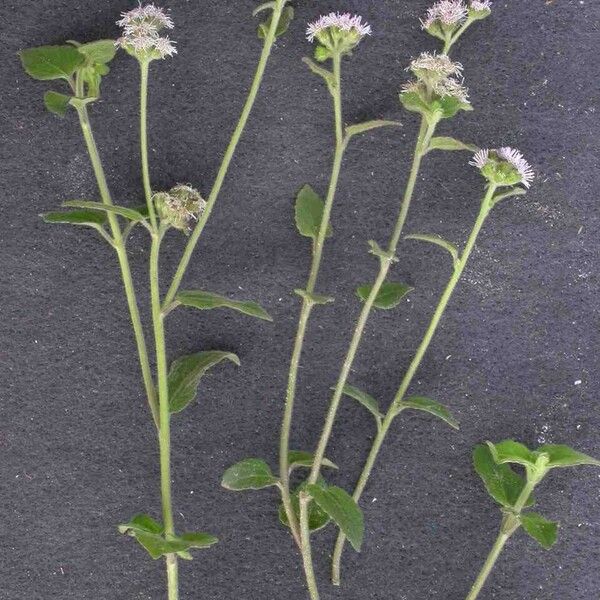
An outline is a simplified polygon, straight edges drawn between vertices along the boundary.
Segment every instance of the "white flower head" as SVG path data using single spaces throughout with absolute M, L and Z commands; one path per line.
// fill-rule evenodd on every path
M 491 11 L 492 4 L 491 0 L 471 0 L 469 8 L 474 11 Z
M 463 103 L 469 103 L 469 90 L 461 82 L 454 78 L 448 77 L 436 83 L 433 87 L 433 91 L 442 98 L 451 97 L 456 99 Z
M 198 191 L 189 185 L 185 184 L 178 184 L 170 190 L 166 192 L 157 192 L 153 194 L 152 198 L 162 223 L 166 224 L 181 231 L 188 232 L 193 221 L 196 221 L 206 208 L 206 202 Z
M 323 15 L 316 21 L 309 24 L 306 31 L 307 39 L 312 42 L 321 35 L 331 29 L 335 28 L 343 32 L 351 32 L 362 38 L 367 35 L 371 35 L 372 31 L 371 26 L 367 23 L 362 21 L 362 17 L 358 15 L 353 15 L 349 13 L 338 13 L 332 12 L 327 15 Z
M 439 54 L 423 52 L 418 58 L 413 60 L 407 69 L 411 71 L 416 75 L 440 77 L 461 76 L 463 68 L 462 63 L 454 62 L 445 54 Z
M 116 41 L 116 45 L 121 47 L 140 60 L 164 59 L 177 53 L 174 43 L 167 37 L 161 37 L 159 32 L 164 29 L 172 29 L 174 25 L 172 20 L 165 10 L 152 4 L 143 6 L 140 4 L 137 8 L 121 14 L 121 19 L 116 23 L 123 29 L 123 35 Z
M 503 147 L 498 149 L 483 149 L 478 151 L 473 157 L 469 164 L 478 168 L 487 179 L 498 185 L 510 186 L 521 184 L 528 189 L 535 177 L 533 169 L 524 157 L 522 153 L 516 149 L 509 147 Z
M 428 29 L 436 24 L 440 24 L 446 27 L 452 27 L 460 24 L 468 17 L 468 9 L 462 0 L 440 0 L 429 8 L 425 17 L 421 22 L 423 29 Z

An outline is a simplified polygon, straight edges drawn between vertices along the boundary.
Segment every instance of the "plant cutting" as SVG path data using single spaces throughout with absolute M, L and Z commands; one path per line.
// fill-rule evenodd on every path
M 21 51 L 20 56 L 25 71 L 35 79 L 45 81 L 64 81 L 66 90 L 48 90 L 44 95 L 45 108 L 62 118 L 72 109 L 76 111 L 97 182 L 100 200 L 73 200 L 62 203 L 67 210 L 49 212 L 42 215 L 46 222 L 71 224 L 91 228 L 116 252 L 132 325 L 149 409 L 157 431 L 160 458 L 162 521 L 142 512 L 118 527 L 121 532 L 135 538 L 153 559 L 166 559 L 168 600 L 178 600 L 178 559 L 191 560 L 190 550 L 210 547 L 218 538 L 208 533 L 176 532 L 173 512 L 171 484 L 171 419 L 195 399 L 201 378 L 214 366 L 224 361 L 240 364 L 236 354 L 216 350 L 200 351 L 168 362 L 165 335 L 165 318 L 179 306 L 203 310 L 226 308 L 264 320 L 271 320 L 269 314 L 255 302 L 235 300 L 224 295 L 204 290 L 181 290 L 181 284 L 195 248 L 218 198 L 234 154 L 257 96 L 274 42 L 286 31 L 293 16 L 293 10 L 285 0 L 275 0 L 257 7 L 255 14 L 266 12 L 268 17 L 258 26 L 258 37 L 263 40 L 263 47 L 254 78 L 240 117 L 229 143 L 207 200 L 192 186 L 179 184 L 163 192 L 152 188 L 148 154 L 147 111 L 150 67 L 157 62 L 174 56 L 177 52 L 175 43 L 164 33 L 175 26 L 166 10 L 151 4 L 137 7 L 122 14 L 118 24 L 123 34 L 116 40 L 101 40 L 84 43 L 70 41 L 63 45 L 32 48 Z M 141 206 L 114 205 L 93 133 L 88 110 L 100 97 L 101 84 L 119 47 L 138 61 L 140 72 L 140 146 L 141 168 L 145 204 Z M 127 252 L 127 239 L 136 226 L 142 227 L 150 236 L 149 286 L 152 322 L 146 329 L 141 319 Z M 159 274 L 159 262 L 162 240 L 171 230 L 187 235 L 185 249 L 167 291 L 163 296 Z M 152 333 L 156 370 L 153 374 L 146 340 L 148 328 Z
M 558 523 L 547 519 L 539 513 L 529 510 L 535 503 L 534 490 L 552 469 L 587 465 L 600 466 L 600 461 L 564 445 L 546 444 L 533 451 L 515 440 L 506 440 L 496 444 L 489 442 L 477 446 L 473 452 L 473 462 L 475 470 L 481 478 L 489 495 L 501 506 L 502 520 L 499 533 L 487 558 L 466 599 L 476 600 L 494 567 L 505 545 L 520 528 L 545 549 L 550 549 L 557 541 Z M 512 465 L 523 470 L 525 477 L 516 472 Z

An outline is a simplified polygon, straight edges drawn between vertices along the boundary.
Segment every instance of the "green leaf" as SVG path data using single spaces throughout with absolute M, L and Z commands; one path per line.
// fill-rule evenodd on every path
M 353 498 L 344 490 L 338 487 L 333 486 L 325 489 L 316 485 L 308 485 L 306 489 L 315 502 L 328 514 L 346 536 L 356 551 L 360 551 L 364 535 L 364 520 L 362 511 Z
M 503 200 L 511 197 L 525 195 L 528 191 L 522 187 L 514 187 L 508 191 L 503 193 L 498 194 L 493 197 L 491 203 L 492 207 L 494 206 Z
M 295 207 L 295 219 L 297 228 L 300 234 L 306 237 L 315 239 L 318 235 L 323 216 L 324 206 L 323 202 L 310 185 L 306 185 L 302 187 L 297 196 Z M 333 233 L 330 223 L 328 224 L 326 237 L 330 237 Z
M 517 501 L 525 486 L 525 480 L 518 474 L 507 464 L 500 464 L 496 463 L 489 447 L 483 444 L 478 444 L 473 451 L 473 461 L 474 467 L 477 473 L 481 478 L 488 492 L 493 499 L 501 505 L 507 508 L 512 508 Z M 526 506 L 531 506 L 535 502 L 533 493 L 528 500 Z
M 557 539 L 558 523 L 546 519 L 538 513 L 531 512 L 529 513 L 522 513 L 519 518 L 524 530 L 545 549 L 550 549 L 555 543 Z
M 290 471 L 296 468 L 304 467 L 311 468 L 314 460 L 314 454 L 305 451 L 289 450 L 288 459 Z M 338 469 L 337 465 L 328 459 L 323 457 L 322 466 L 335 469 Z
M 405 235 L 405 239 L 424 241 L 441 247 L 449 252 L 453 260 L 453 263 L 456 264 L 459 259 L 459 252 L 456 246 L 441 237 L 436 235 L 426 234 L 411 234 L 406 236 Z
M 105 214 L 90 210 L 73 210 L 69 211 L 59 212 L 59 211 L 44 213 L 40 215 L 45 223 L 53 223 L 68 224 L 88 226 L 96 228 L 102 226 L 106 220 L 106 216 Z
M 480 148 L 477 146 L 472 144 L 466 143 L 451 137 L 433 137 L 430 141 L 427 152 L 438 149 L 438 150 L 455 151 L 466 151 L 477 152 Z
M 390 309 L 395 307 L 399 304 L 403 297 L 415 288 L 413 288 L 405 284 L 394 282 L 385 282 L 381 287 L 378 292 L 374 302 L 374 307 L 382 309 Z M 373 286 L 369 284 L 358 287 L 356 291 L 357 296 L 363 301 L 366 301 L 371 293 Z
M 63 118 L 69 107 L 71 96 L 70 96 L 53 91 L 47 91 L 44 95 L 44 103 L 47 110 Z
M 22 50 L 19 54 L 23 67 L 28 74 L 35 79 L 40 80 L 69 79 L 80 65 L 85 61 L 84 57 L 75 47 L 68 45 L 60 46 L 44 46 Z
M 315 502 L 311 502 L 308 507 L 308 521 L 309 531 L 314 532 L 324 528 L 331 520 L 330 516 Z M 302 482 L 291 495 L 292 509 L 298 522 L 300 519 L 299 493 L 307 488 L 307 482 Z M 289 523 L 285 509 L 281 502 L 278 512 L 280 521 L 284 526 L 289 527 Z M 322 488 L 327 488 L 324 479 L 320 478 L 317 485 Z
M 135 210 L 125 207 L 113 205 L 108 205 L 101 202 L 75 200 L 63 202 L 63 206 L 81 208 L 91 209 L 113 213 L 135 222 L 143 220 L 144 216 Z
M 138 514 L 132 518 L 130 522 L 118 526 L 120 533 L 125 534 L 129 533 L 130 531 L 156 534 L 161 535 L 164 530 L 163 526 L 147 514 Z
M 299 289 L 295 289 L 294 293 L 313 304 L 322 305 L 328 304 L 334 302 L 334 298 L 329 296 L 321 295 L 310 293 L 305 290 Z
M 442 118 L 450 118 L 456 115 L 460 111 L 474 111 L 472 106 L 469 102 L 464 102 L 457 98 L 452 96 L 446 96 L 433 101 L 434 110 L 441 112 Z
M 409 111 L 424 114 L 429 114 L 431 110 L 430 106 L 426 103 L 425 103 L 417 92 L 412 92 L 404 92 L 400 94 L 400 101 L 404 108 Z
M 252 15 L 253 17 L 257 16 L 260 12 L 271 9 L 274 9 L 275 5 L 275 1 L 271 0 L 260 5 L 253 10 Z
M 310 58 L 304 57 L 302 60 L 309 68 L 313 73 L 323 78 L 331 92 L 333 91 L 336 85 L 335 78 L 334 74 L 330 71 L 320 66 L 313 62 Z
M 403 124 L 397 121 L 385 120 L 373 120 L 366 122 L 349 126 L 346 127 L 346 135 L 349 137 L 359 134 L 361 134 L 374 129 L 390 126 L 401 127 Z
M 535 452 L 531 451 L 524 445 L 513 440 L 506 440 L 496 444 L 490 442 L 486 442 L 496 462 L 500 464 L 509 463 L 515 463 L 527 467 L 535 466 L 538 456 Z
M 378 423 L 383 419 L 384 415 L 380 412 L 378 401 L 367 393 L 349 384 L 344 384 L 343 393 L 358 402 L 363 406 L 374 416 Z
M 202 532 L 188 532 L 177 536 L 177 539 L 182 541 L 188 545 L 186 549 L 203 549 L 212 546 L 218 542 L 218 538 L 210 534 Z
M 102 65 L 104 65 L 112 60 L 115 56 L 117 48 L 114 40 L 107 39 L 103 39 L 79 45 L 76 49 L 87 58 L 90 62 Z
M 546 454 L 550 457 L 546 468 L 569 467 L 583 465 L 589 465 L 600 466 L 600 461 L 590 456 L 577 451 L 565 445 L 561 445 L 547 444 L 537 449 L 537 452 Z
M 272 317 L 257 303 L 250 301 L 236 301 L 214 293 L 200 290 L 186 290 L 178 293 L 175 300 L 179 304 L 201 310 L 206 310 L 220 308 L 229 308 L 247 315 L 268 321 L 273 321 Z
M 239 491 L 251 489 L 256 490 L 277 485 L 280 480 L 274 476 L 266 462 L 260 459 L 252 458 L 248 458 L 228 468 L 223 477 L 221 484 L 224 488 L 234 491 Z
M 283 10 L 275 33 L 275 37 L 278 38 L 286 33 L 290 24 L 294 17 L 294 9 L 290 6 L 286 6 Z M 272 14 L 267 20 L 258 26 L 257 34 L 260 39 L 265 39 L 270 29 L 273 16 Z
M 429 398 L 416 396 L 412 396 L 399 403 L 399 409 L 414 409 L 426 412 L 439 418 L 455 429 L 459 430 L 459 424 L 446 407 L 439 403 Z
M 168 375 L 169 397 L 169 409 L 171 413 L 178 413 L 188 406 L 195 399 L 200 380 L 209 369 L 224 360 L 229 360 L 239 366 L 240 362 L 238 357 L 234 353 L 218 351 L 205 351 L 182 357 L 173 362 Z

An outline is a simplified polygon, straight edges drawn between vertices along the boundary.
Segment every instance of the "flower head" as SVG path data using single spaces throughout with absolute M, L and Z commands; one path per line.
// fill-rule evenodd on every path
M 471 0 L 469 8 L 473 11 L 481 12 L 484 11 L 491 11 L 491 6 L 492 4 L 491 0 Z
M 204 212 L 207 202 L 203 199 L 198 191 L 189 185 L 180 184 L 165 192 L 157 192 L 153 194 L 152 199 L 162 223 L 183 231 L 188 232 L 193 221 L 197 220 L 199 216 Z
M 503 147 L 498 149 L 483 149 L 478 151 L 473 157 L 469 164 L 478 168 L 484 177 L 493 183 L 500 186 L 512 186 L 521 184 L 528 189 L 535 177 L 534 171 L 530 165 L 519 150 L 509 147 Z
M 468 9 L 462 0 L 440 0 L 429 8 L 424 19 L 421 20 L 422 28 L 428 30 L 437 25 L 446 28 L 454 29 L 464 21 L 468 15 Z
M 421 80 L 434 82 L 446 78 L 453 76 L 461 76 L 463 68 L 462 64 L 457 62 L 453 62 L 447 55 L 423 52 L 417 59 L 414 59 L 406 70 L 411 71 Z
M 136 8 L 121 14 L 121 19 L 116 23 L 123 29 L 123 35 L 115 43 L 140 60 L 164 59 L 177 53 L 174 42 L 165 36 L 160 36 L 160 32 L 164 29 L 171 29 L 175 26 L 169 15 L 162 9 L 152 4 L 144 6 L 140 5 Z
M 333 53 L 348 54 L 357 46 L 364 37 L 372 33 L 371 26 L 362 20 L 361 16 L 348 13 L 343 14 L 332 12 L 327 15 L 323 15 L 317 20 L 309 24 L 306 31 L 307 39 L 311 42 L 317 41 L 319 45 L 314 53 L 318 60 L 323 61 L 331 57 Z

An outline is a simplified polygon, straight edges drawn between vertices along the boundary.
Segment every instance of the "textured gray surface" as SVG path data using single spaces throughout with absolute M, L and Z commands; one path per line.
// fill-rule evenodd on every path
M 522 149 L 540 174 L 530 195 L 495 210 L 413 387 L 449 405 L 463 424 L 459 434 L 428 418 L 413 415 L 396 423 L 364 498 L 367 528 L 363 553 L 346 552 L 344 587 L 334 591 L 326 581 L 333 530 L 322 532 L 314 544 L 323 599 L 462 600 L 495 535 L 500 516 L 470 468 L 470 450 L 477 441 L 515 436 L 532 445 L 542 438 L 600 455 L 598 396 L 598 254 L 599 64 L 597 58 L 600 10 L 595 0 L 514 0 L 495 3 L 494 16 L 473 29 L 457 48 L 477 112 L 458 117 L 442 130 L 485 145 L 514 144 Z M 330 103 L 323 86 L 299 62 L 310 50 L 302 35 L 306 21 L 331 8 L 358 11 L 372 23 L 375 33 L 344 66 L 346 121 L 377 117 L 402 119 L 404 129 L 364 136 L 347 153 L 333 219 L 336 236 L 328 242 L 318 290 L 336 296 L 335 305 L 315 310 L 304 355 L 293 438 L 295 448 L 312 448 L 358 307 L 352 289 L 370 278 L 376 266 L 365 240 L 388 237 L 416 131 L 415 118 L 400 111 L 396 97 L 409 57 L 436 46 L 417 23 L 429 0 L 373 0 L 298 2 L 297 19 L 275 50 L 258 102 L 216 209 L 186 280 L 189 284 L 260 301 L 277 318 L 273 325 L 225 312 L 176 311 L 169 320 L 168 340 L 171 356 L 198 349 L 228 349 L 240 354 L 243 368 L 223 367 L 205 380 L 199 401 L 173 421 L 175 507 L 179 526 L 216 532 L 222 543 L 182 566 L 182 599 L 304 599 L 300 562 L 286 532 L 277 524 L 274 492 L 230 494 L 218 486 L 223 469 L 243 456 L 263 456 L 274 464 L 288 358 L 299 304 L 291 290 L 306 281 L 309 246 L 293 229 L 293 193 L 307 181 L 323 192 L 331 161 Z M 0 551 L 1 599 L 123 600 L 164 598 L 162 568 L 114 527 L 140 510 L 159 516 L 157 448 L 144 400 L 115 259 L 104 245 L 86 230 L 45 226 L 36 215 L 70 198 L 98 197 L 74 115 L 63 121 L 44 112 L 40 99 L 46 86 L 23 75 L 14 53 L 26 46 L 116 36 L 115 17 L 132 4 L 120 0 L 4 1 L 0 7 L 3 93 L 0 120 L 3 219 L 0 339 Z M 168 3 L 177 24 L 178 58 L 152 66 L 150 139 L 153 182 L 157 188 L 190 181 L 207 193 L 247 89 L 260 48 L 251 16 L 253 1 L 179 0 Z M 587 468 L 555 474 L 539 494 L 542 512 L 563 522 L 556 549 L 547 553 L 520 534 L 511 542 L 481 598 L 503 600 L 592 600 L 600 595 L 600 474 Z M 450 266 L 436 249 L 406 242 L 393 275 L 417 287 L 407 303 L 372 318 L 351 380 L 385 401 L 389 399 L 427 321 Z M 124 203 L 140 201 L 136 113 L 137 75 L 134 61 L 121 54 L 105 82 L 103 100 L 91 111 L 114 196 Z M 475 214 L 483 182 L 462 153 L 427 158 L 407 229 L 434 231 L 462 244 Z M 343 467 L 331 480 L 351 488 L 374 430 L 358 406 L 344 404 L 328 455 Z M 130 245 L 139 288 L 146 284 L 147 240 L 139 230 Z M 166 245 L 165 274 L 174 267 L 184 240 L 173 234 Z

